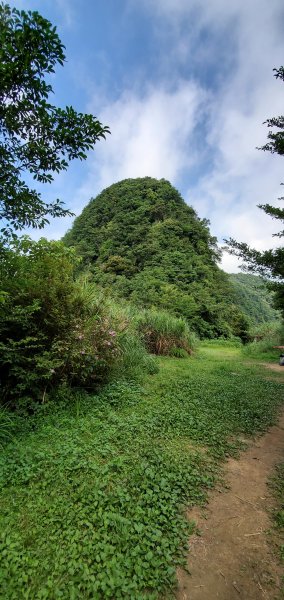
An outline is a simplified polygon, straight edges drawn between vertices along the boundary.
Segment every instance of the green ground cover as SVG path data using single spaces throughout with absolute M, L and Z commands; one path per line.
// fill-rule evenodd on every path
M 276 502 L 276 506 L 273 512 L 273 518 L 274 526 L 277 531 L 279 535 L 276 541 L 277 548 L 280 556 L 281 560 L 284 561 L 284 463 L 281 463 L 276 466 L 275 471 L 270 481 L 270 487 L 274 496 Z M 284 593 L 284 576 L 283 578 L 283 595 Z
M 283 388 L 276 373 L 267 374 L 256 362 L 245 363 L 239 347 L 202 347 L 196 357 L 186 359 L 160 358 L 160 372 L 150 376 L 142 384 L 126 381 L 111 382 L 97 396 L 89 397 L 78 394 L 68 399 L 63 392 L 56 406 L 45 405 L 30 420 L 17 418 L 12 440 L 8 441 L 0 456 L 1 495 L 0 553 L 1 558 L 0 597 L 7 599 L 82 599 L 125 598 L 130 600 L 168 598 L 175 586 L 175 568 L 182 562 L 192 524 L 188 524 L 184 515 L 184 506 L 205 503 L 207 490 L 213 486 L 220 476 L 222 460 L 225 456 L 236 453 L 243 443 L 243 436 L 262 432 L 275 421 L 283 397 Z

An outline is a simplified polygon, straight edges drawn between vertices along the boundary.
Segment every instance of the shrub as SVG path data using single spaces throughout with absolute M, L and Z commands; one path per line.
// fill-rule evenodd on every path
M 14 403 L 24 395 L 38 401 L 44 401 L 48 390 L 61 382 L 91 387 L 97 382 L 106 379 L 118 353 L 116 335 L 102 305 L 96 297 L 96 289 L 86 280 L 75 281 L 75 271 L 78 261 L 72 249 L 68 249 L 60 242 L 49 242 L 45 239 L 35 242 L 26 237 L 16 241 L 12 249 L 2 249 L 2 290 L 0 308 L 0 374 L 2 398 L 10 400 L 14 397 Z

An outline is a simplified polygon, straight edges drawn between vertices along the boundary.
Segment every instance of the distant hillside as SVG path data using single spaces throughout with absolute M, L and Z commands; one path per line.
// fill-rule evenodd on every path
M 249 274 L 240 273 L 238 274 L 230 274 L 229 277 L 230 281 L 233 286 L 235 302 L 239 307 L 252 325 L 255 325 L 269 322 L 280 319 L 280 313 L 273 308 L 273 293 L 268 290 L 266 285 L 260 277 Z
M 218 266 L 219 253 L 215 238 L 211 236 L 208 225 L 208 221 L 200 219 L 192 208 L 186 204 L 178 192 L 168 181 L 147 178 L 128 179 L 115 184 L 106 189 L 88 204 L 64 238 L 66 244 L 75 246 L 83 259 L 83 263 L 93 274 L 95 281 L 109 289 L 112 293 L 128 299 L 142 306 L 157 306 L 186 317 L 192 327 L 202 336 L 218 336 L 236 333 L 235 328 L 240 318 L 240 312 L 233 304 L 231 287 L 228 277 Z

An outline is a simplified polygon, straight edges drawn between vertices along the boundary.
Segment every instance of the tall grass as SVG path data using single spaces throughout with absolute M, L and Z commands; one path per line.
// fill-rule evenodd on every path
M 179 349 L 190 355 L 197 344 L 197 339 L 196 335 L 190 332 L 187 322 L 182 318 L 178 318 L 171 315 L 167 311 L 145 310 L 137 315 L 136 320 L 136 325 L 138 330 L 141 334 L 144 341 L 145 345 L 149 352 L 160 355 L 174 355 L 179 356 Z
M 5 443 L 13 439 L 13 435 L 15 431 L 16 427 L 16 417 L 12 414 L 4 407 L 0 407 L 0 448 L 2 448 Z
M 155 358 L 148 353 L 136 331 L 127 330 L 118 335 L 118 344 L 120 351 L 120 355 L 112 371 L 113 376 L 118 376 L 130 379 L 138 379 L 142 377 L 144 373 L 153 374 L 158 372 L 159 368 Z
M 124 302 L 123 303 L 108 297 L 105 302 L 110 320 L 114 323 L 114 326 L 119 333 L 119 341 L 121 345 L 123 369 L 130 372 L 132 368 L 136 369 L 136 359 L 139 356 L 140 367 L 144 366 L 148 372 L 153 372 L 157 369 L 149 359 L 149 355 L 142 358 L 141 351 L 141 342 L 148 353 L 159 355 L 168 355 L 176 357 L 186 357 L 198 346 L 198 339 L 196 334 L 190 331 L 186 320 L 180 317 L 176 317 L 165 311 L 160 311 L 153 309 L 141 309 L 130 303 Z

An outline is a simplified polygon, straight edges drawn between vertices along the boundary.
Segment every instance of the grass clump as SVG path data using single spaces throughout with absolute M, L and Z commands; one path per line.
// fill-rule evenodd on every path
M 28 426 L 17 435 L 17 443 L 10 442 L 0 457 L 1 492 L 0 497 L 0 542 L 2 559 L 0 594 L 8 600 L 29 598 L 77 598 L 145 600 L 167 598 L 174 589 L 176 566 L 182 564 L 192 526 L 185 519 L 183 506 L 205 502 L 207 490 L 212 487 L 219 475 L 219 459 L 236 452 L 242 443 L 238 438 L 242 433 L 251 434 L 265 430 L 275 419 L 282 400 L 282 388 L 278 381 L 267 380 L 257 365 L 243 365 L 238 348 L 228 349 L 205 348 L 200 350 L 200 357 L 189 364 L 187 359 L 159 358 L 160 371 L 142 384 L 137 381 L 112 381 L 96 395 L 78 393 L 70 397 L 70 389 L 61 388 L 61 397 L 42 406 L 32 420 L 32 429 Z
M 6 442 L 12 440 L 15 433 L 19 427 L 19 420 L 16 415 L 14 415 L 5 407 L 0 407 L 0 448 L 3 448 Z
M 117 341 L 120 353 L 112 370 L 112 375 L 115 379 L 116 376 L 132 379 L 138 379 L 145 375 L 145 373 L 152 374 L 158 372 L 159 367 L 154 357 L 148 353 L 136 331 L 126 330 L 118 335 Z
M 177 356 L 179 350 L 183 350 L 187 355 L 192 353 L 193 349 L 197 344 L 197 339 L 195 335 L 190 332 L 188 325 L 185 319 L 172 316 L 165 311 L 145 310 L 137 316 L 136 321 L 138 330 L 141 334 L 144 341 L 145 345 L 149 352 L 159 355 L 173 355 Z

